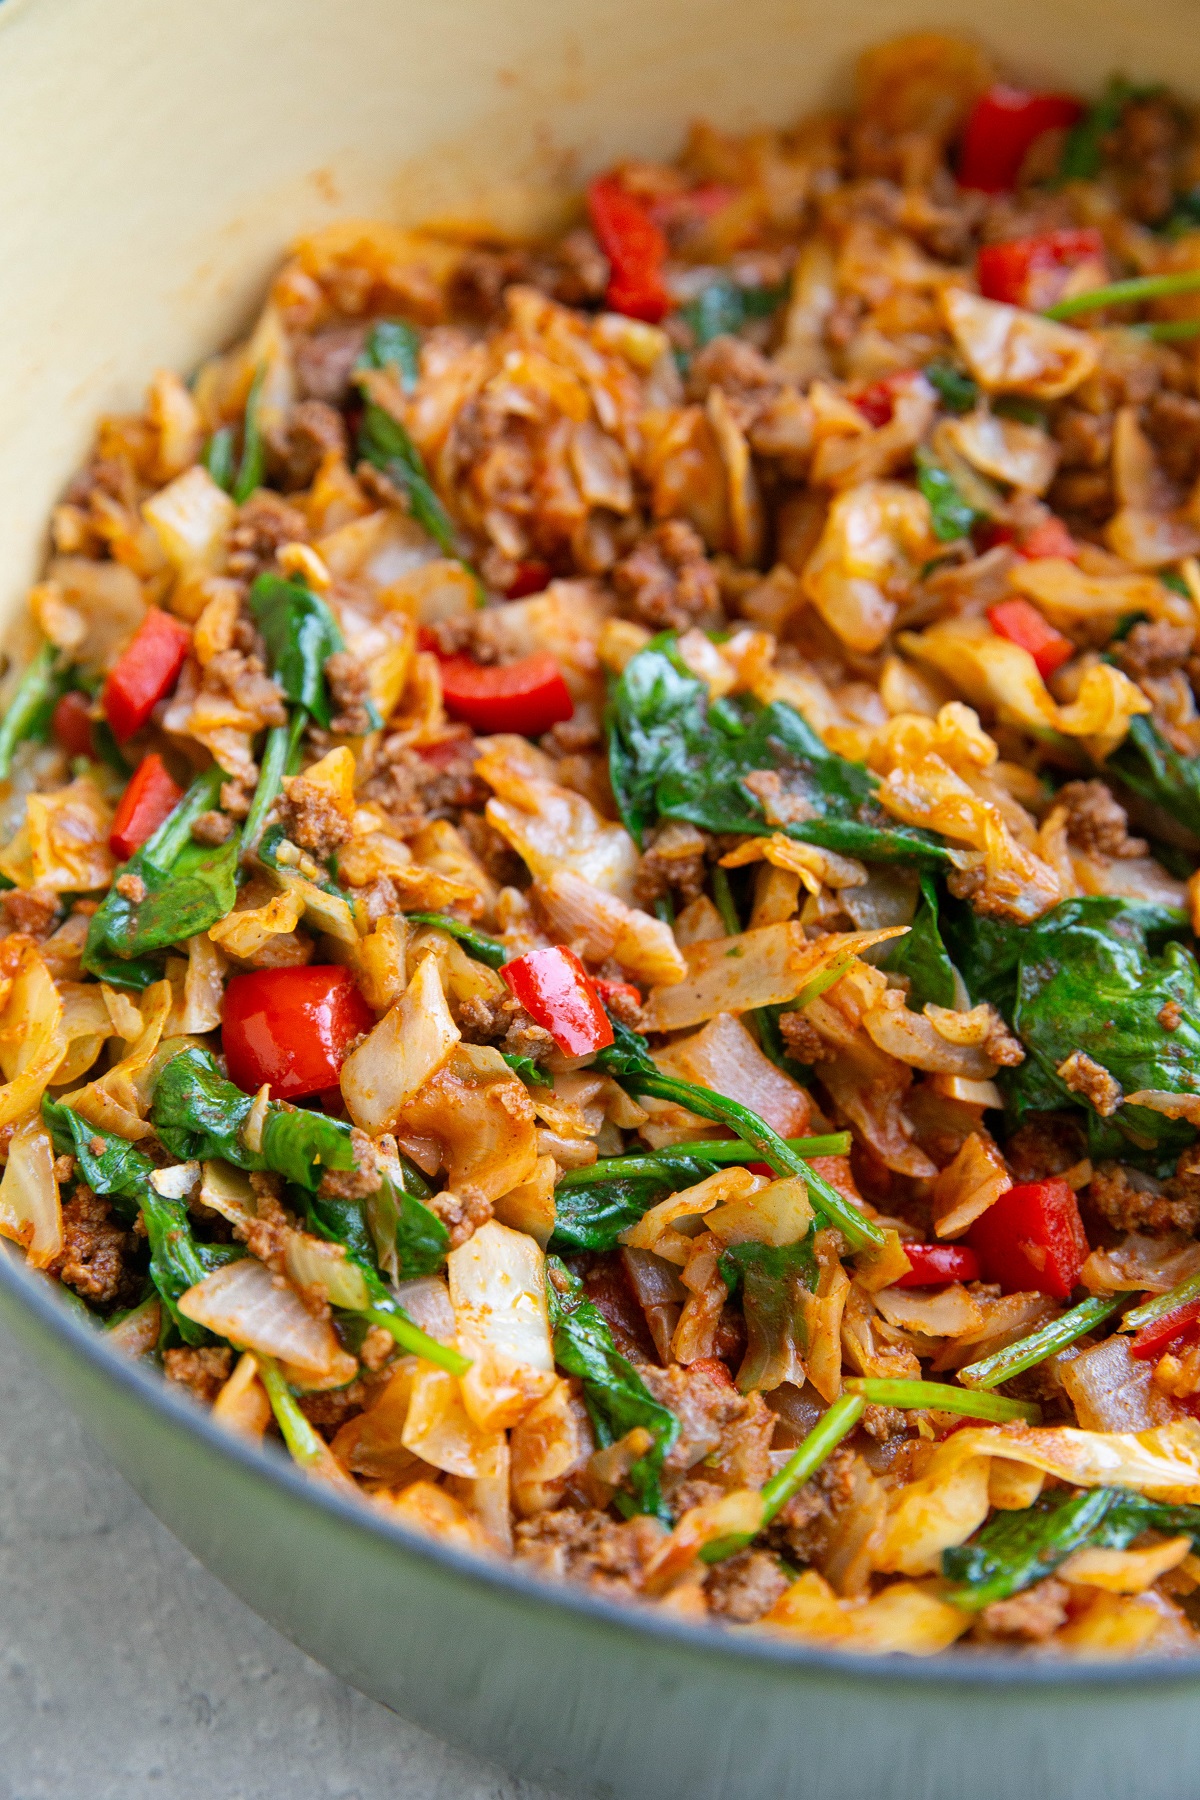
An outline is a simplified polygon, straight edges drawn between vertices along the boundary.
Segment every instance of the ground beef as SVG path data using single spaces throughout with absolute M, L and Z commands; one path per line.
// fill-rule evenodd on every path
M 1192 652 L 1195 634 L 1190 627 L 1174 625 L 1162 620 L 1140 622 L 1134 625 L 1126 637 L 1113 646 L 1114 656 L 1124 672 L 1136 681 L 1149 677 L 1166 676 L 1185 666 Z M 1073 787 L 1100 787 L 1102 783 L 1072 783 Z
M 1167 389 L 1154 395 L 1145 407 L 1144 420 L 1145 428 L 1153 443 L 1161 466 L 1170 479 L 1181 486 L 1191 487 L 1200 475 L 1200 400 Z
M 299 1396 L 298 1403 L 305 1416 L 327 1436 L 332 1436 L 343 1424 L 363 1411 L 382 1384 L 369 1374 L 361 1376 L 342 1388 Z
M 493 1211 L 491 1202 L 476 1196 L 464 1197 L 445 1190 L 431 1196 L 424 1203 L 446 1226 L 449 1236 L 449 1248 L 453 1250 L 469 1240 L 479 1228 L 491 1219 Z
M 1080 1126 L 1072 1116 L 1064 1113 L 1035 1115 L 1011 1134 L 1006 1144 L 1006 1157 L 1015 1181 L 1021 1183 L 1043 1180 L 1060 1174 L 1080 1161 L 1086 1153 L 1086 1146 Z
M 1106 471 L 1111 457 L 1113 423 L 1110 415 L 1092 413 L 1069 403 L 1059 409 L 1052 426 L 1053 433 L 1061 448 L 1061 465 L 1064 470 Z
M 346 651 L 339 651 L 331 655 L 324 664 L 324 672 L 329 686 L 335 715 L 330 722 L 331 732 L 354 736 L 364 736 L 371 728 L 371 717 L 368 707 L 370 695 L 370 680 L 368 671 L 358 658 Z
M 259 489 L 240 507 L 238 519 L 229 536 L 228 570 L 231 575 L 251 581 L 260 573 L 272 567 L 279 549 L 288 542 L 307 542 L 309 534 L 306 515 L 276 493 L 266 489 Z
M 1056 801 L 1068 809 L 1067 832 L 1069 841 L 1082 851 L 1118 858 L 1138 857 L 1146 854 L 1148 847 L 1144 840 L 1130 837 L 1128 831 L 1128 814 L 1102 780 L 1069 781 L 1057 792 Z
M 80 1184 L 62 1210 L 63 1248 L 51 1271 L 66 1285 L 92 1304 L 107 1305 L 119 1300 L 132 1301 L 141 1282 L 130 1266 L 139 1246 L 135 1235 L 113 1219 L 111 1202 Z
M 1177 1230 L 1194 1232 L 1200 1223 L 1200 1159 L 1195 1150 L 1188 1150 L 1180 1157 L 1174 1178 L 1164 1184 L 1116 1162 L 1103 1162 L 1095 1169 L 1088 1191 L 1089 1199 L 1097 1212 L 1115 1229 L 1122 1232 L 1135 1231 L 1158 1235 Z
M 244 712 L 255 716 L 262 727 L 279 725 L 287 723 L 287 710 L 280 690 L 267 674 L 263 659 L 256 654 L 247 654 L 234 647 L 219 652 L 210 659 L 202 672 L 202 690 L 212 694 L 225 694 Z
M 211 810 L 200 815 L 194 821 L 191 827 L 192 840 L 203 845 L 217 846 L 227 841 L 233 830 L 233 822 L 223 811 Z
M 295 351 L 295 367 L 301 393 L 306 399 L 323 402 L 333 407 L 344 406 L 351 396 L 350 378 L 353 367 L 364 347 L 368 329 L 365 324 L 337 326 L 301 340 Z
M 163 1361 L 165 1373 L 168 1379 L 185 1387 L 198 1401 L 210 1406 L 231 1374 L 233 1351 L 226 1347 L 207 1346 L 199 1348 L 172 1349 L 164 1352 Z
M 882 1441 L 906 1430 L 908 1415 L 896 1408 L 871 1404 L 865 1408 L 860 1427 L 872 1438 Z
M 468 847 L 498 887 L 519 886 L 525 877 L 523 862 L 504 837 L 490 824 L 482 813 L 466 809 L 459 815 L 458 828 Z
M 844 1445 L 835 1450 L 818 1471 L 780 1511 L 772 1531 L 773 1539 L 790 1559 L 806 1564 L 819 1554 L 830 1525 L 839 1511 L 852 1502 L 854 1490 L 854 1452 Z
M 487 790 L 475 775 L 476 748 L 473 737 L 449 739 L 436 747 L 436 754 L 423 754 L 395 738 L 384 740 L 370 775 L 363 786 L 363 798 L 381 805 L 397 833 L 409 837 L 429 819 L 452 818 L 460 808 L 479 808 L 486 802 Z
M 1067 1617 L 1066 1603 L 1069 1591 L 1065 1584 L 1052 1577 L 1007 1600 L 994 1601 L 982 1611 L 981 1620 L 985 1632 L 988 1636 L 1035 1642 L 1044 1641 L 1065 1622 Z
M 776 1557 L 765 1551 L 747 1550 L 712 1566 L 705 1579 L 705 1591 L 711 1614 L 735 1623 L 750 1624 L 763 1617 L 787 1589 L 788 1581 Z
M 712 842 L 710 837 L 692 824 L 670 820 L 654 832 L 649 839 L 635 879 L 635 897 L 642 906 L 651 906 L 663 895 L 676 894 L 683 905 L 695 899 L 704 891 L 707 877 L 706 853 Z
M 778 1020 L 781 1036 L 788 1055 L 805 1064 L 812 1064 L 831 1059 L 837 1053 L 825 1044 L 816 1029 L 804 1016 L 802 1011 L 788 1011 L 780 1014 Z
M 280 478 L 286 492 L 304 489 L 310 486 L 325 456 L 332 452 L 344 455 L 348 449 L 348 437 L 342 414 L 323 400 L 304 400 L 291 408 L 275 448 L 278 461 L 281 465 Z
M 719 387 L 730 403 L 743 430 L 748 429 L 763 406 L 775 396 L 780 386 L 779 375 L 767 358 L 751 344 L 736 336 L 723 334 L 716 337 L 693 358 L 689 371 L 687 388 L 689 398 L 703 401 L 712 387 Z
M 132 905 L 139 905 L 145 898 L 147 889 L 144 880 L 136 873 L 127 871 L 117 877 L 114 886 L 115 891 L 123 898 L 128 900 Z
M 234 820 L 242 820 L 248 816 L 253 797 L 254 789 L 245 785 L 238 779 L 232 779 L 222 784 L 219 797 L 222 809 Z
M 350 1133 L 350 1141 L 355 1160 L 355 1168 L 348 1170 L 328 1170 L 322 1177 L 318 1191 L 319 1197 L 354 1200 L 363 1199 L 379 1190 L 383 1180 L 372 1140 L 365 1132 L 353 1126 Z
M 1081 1050 L 1073 1051 L 1058 1067 L 1056 1073 L 1072 1093 L 1077 1094 L 1089 1103 L 1104 1117 L 1110 1117 L 1122 1103 L 1123 1093 L 1121 1086 L 1103 1065 Z
M 280 1203 L 274 1191 L 276 1179 L 268 1174 L 251 1174 L 250 1181 L 256 1197 L 257 1217 L 233 1226 L 234 1237 L 247 1245 L 251 1253 L 276 1274 L 283 1274 L 289 1240 L 296 1229 L 295 1219 Z
M 680 1421 L 680 1435 L 665 1464 L 668 1470 L 684 1472 L 718 1449 L 728 1428 L 745 1416 L 748 1402 L 731 1385 L 717 1381 L 705 1369 L 676 1365 L 662 1369 L 646 1365 L 638 1370 L 654 1398 L 673 1412 Z
M 298 926 L 291 931 L 272 934 L 255 950 L 238 958 L 238 962 L 252 969 L 288 968 L 305 966 L 311 961 L 315 950 L 315 940 L 303 927 Z
M 352 836 L 353 824 L 323 791 L 296 777 L 285 783 L 285 793 L 277 800 L 274 818 L 283 825 L 289 839 L 322 862 Z
M 1121 185 L 1125 208 L 1145 224 L 1159 224 L 1170 214 L 1174 199 L 1174 161 L 1180 138 L 1180 123 L 1172 107 L 1164 99 L 1153 97 L 1134 101 L 1125 107 L 1119 126 L 1111 141 L 1111 149 L 1122 175 Z
M 581 228 L 568 233 L 556 246 L 549 257 L 538 262 L 533 273 L 534 282 L 563 304 L 584 305 L 603 300 L 609 277 L 609 263 L 592 232 Z
M 59 898 L 55 892 L 37 889 L 13 889 L 3 893 L 0 899 L 4 922 L 9 931 L 22 933 L 41 942 L 51 934 L 59 909 Z
M 1165 1031 L 1173 1032 L 1179 1028 L 1183 1021 L 1183 1013 L 1181 1005 L 1176 1000 L 1170 1000 L 1165 1003 L 1156 1016 L 1159 1024 Z
M 516 1523 L 514 1534 L 515 1561 L 542 1577 L 579 1582 L 610 1599 L 629 1601 L 636 1598 L 644 1581 L 647 1564 L 662 1542 L 662 1526 L 644 1514 L 619 1523 L 603 1511 L 565 1508 Z
M 705 554 L 703 542 L 691 525 L 674 519 L 654 527 L 612 570 L 613 587 L 632 617 L 656 631 L 667 629 L 682 631 L 703 621 L 716 622 L 721 615 L 718 576 Z

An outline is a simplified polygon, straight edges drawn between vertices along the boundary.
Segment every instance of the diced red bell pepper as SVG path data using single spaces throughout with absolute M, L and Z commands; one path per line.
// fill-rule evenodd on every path
M 994 632 L 1030 653 L 1042 677 L 1046 679 L 1075 654 L 1075 647 L 1071 640 L 1051 626 L 1030 602 L 1021 597 L 999 603 L 988 610 L 987 616 Z
M 1057 230 L 982 247 L 978 253 L 977 270 L 980 292 L 987 299 L 1042 311 L 1060 299 L 1071 270 L 1083 262 L 1102 261 L 1106 250 L 1099 230 L 1088 228 Z
M 893 415 L 895 399 L 894 388 L 886 378 L 872 384 L 853 398 L 854 405 L 872 427 L 877 429 L 889 423 Z
M 51 725 L 53 735 L 70 757 L 81 756 L 91 757 L 93 753 L 91 704 L 86 695 L 75 689 L 61 695 L 53 710 Z
M 664 278 L 668 244 L 662 230 L 655 222 L 645 202 L 627 190 L 618 177 L 611 175 L 595 179 L 587 189 L 587 205 L 593 229 L 611 268 L 604 303 L 611 310 L 654 324 L 660 323 L 671 305 Z
M 568 1056 L 578 1057 L 592 1054 L 614 1043 L 614 1031 L 594 986 L 577 954 L 563 946 L 553 946 L 532 951 L 504 965 L 500 971 L 514 995 L 535 1023 L 549 1032 L 560 1049 Z
M 172 780 L 159 754 L 151 753 L 144 757 L 131 777 L 117 805 L 109 840 L 110 850 L 119 860 L 125 861 L 141 847 L 165 820 L 183 797 L 183 790 Z
M 716 1356 L 698 1359 L 689 1365 L 689 1374 L 701 1371 L 719 1386 L 734 1390 L 735 1384 L 727 1364 Z
M 482 732 L 514 732 L 533 737 L 572 717 L 574 704 L 556 659 L 547 652 L 540 652 L 507 665 L 481 665 L 465 654 L 446 659 L 441 667 L 443 697 L 447 712 Z
M 1025 534 L 1018 546 L 1019 553 L 1028 560 L 1054 557 L 1077 562 L 1079 555 L 1079 547 L 1066 526 L 1057 516 L 1051 516 Z
M 226 986 L 223 1009 L 222 1039 L 230 1078 L 243 1090 L 252 1093 L 268 1082 L 273 1099 L 292 1099 L 321 1093 L 338 1083 L 341 1065 L 356 1038 L 372 1029 L 376 1019 L 346 968 L 334 965 L 312 965 L 305 967 L 261 970 L 234 976 Z
M 919 1244 L 906 1242 L 903 1247 L 912 1267 L 910 1272 L 898 1278 L 894 1285 L 902 1287 L 920 1287 L 944 1285 L 953 1282 L 969 1282 L 979 1279 L 980 1267 L 978 1255 L 970 1246 L 963 1244 Z
M 1064 94 L 1034 93 L 1001 84 L 989 89 L 977 102 L 968 119 L 962 141 L 958 171 L 959 185 L 992 193 L 1014 189 L 1024 160 L 1034 141 L 1048 130 L 1072 126 L 1082 117 L 1084 109 L 1073 97 Z
M 1136 1333 L 1130 1345 L 1131 1356 L 1139 1360 L 1157 1360 L 1177 1338 L 1186 1333 L 1193 1340 L 1196 1335 L 1195 1328 L 1200 1321 L 1200 1297 L 1174 1308 L 1148 1324 Z
M 123 743 L 145 724 L 156 704 L 173 691 L 191 643 L 191 633 L 181 621 L 157 608 L 150 608 L 133 639 L 108 675 L 102 695 L 103 710 L 118 742 Z
M 535 594 L 544 590 L 552 578 L 552 572 L 548 564 L 538 561 L 526 561 L 518 564 L 516 574 L 506 590 L 507 599 L 514 600 Z
M 1090 1250 L 1074 1193 L 1066 1181 L 1056 1179 L 1017 1185 L 1000 1196 L 978 1219 L 969 1232 L 970 1246 L 978 1253 L 985 1280 L 998 1282 L 1005 1293 L 1037 1291 L 1056 1299 L 1068 1299 Z

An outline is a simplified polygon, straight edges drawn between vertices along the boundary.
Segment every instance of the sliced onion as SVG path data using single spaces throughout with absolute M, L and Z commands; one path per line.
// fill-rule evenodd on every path
M 317 1319 L 307 1310 L 292 1287 L 282 1282 L 253 1257 L 247 1257 L 221 1267 L 182 1296 L 178 1304 L 184 1316 L 224 1338 L 278 1360 L 312 1378 L 346 1383 L 357 1373 L 357 1361 L 341 1349 L 329 1320 Z
M 482 1430 L 499 1430 L 515 1424 L 554 1384 L 554 1361 L 547 1310 L 543 1253 L 530 1237 L 491 1220 L 447 1258 L 450 1295 L 455 1314 L 459 1349 L 473 1361 L 462 1381 L 463 1400 L 471 1417 Z
M 63 1247 L 62 1217 L 57 1182 L 54 1173 L 54 1153 L 49 1134 L 40 1123 L 30 1123 L 14 1134 L 10 1143 L 8 1159 L 0 1186 L 0 1233 L 24 1245 L 29 1265 L 40 1270 L 52 1263 Z

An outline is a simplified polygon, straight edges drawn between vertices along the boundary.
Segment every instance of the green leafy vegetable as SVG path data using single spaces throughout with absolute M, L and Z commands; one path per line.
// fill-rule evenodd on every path
M 619 1170 L 597 1177 L 602 1162 L 564 1176 L 555 1189 L 555 1229 L 550 1242 L 551 1249 L 566 1254 L 587 1250 L 602 1251 L 615 1248 L 620 1233 L 638 1221 L 648 1209 L 669 1194 L 692 1186 L 716 1171 L 718 1164 L 685 1152 L 659 1152 L 648 1156 L 611 1158 L 606 1161 L 620 1165 Z M 594 1177 L 586 1182 L 577 1178 Z
M 740 1288 L 747 1333 L 747 1351 L 738 1379 L 740 1387 L 749 1392 L 763 1385 L 768 1372 L 787 1352 L 789 1341 L 803 1348 L 802 1295 L 816 1292 L 818 1273 L 810 1236 L 794 1244 L 778 1247 L 752 1242 L 731 1246 L 721 1256 L 719 1266 L 721 1277 L 732 1294 Z
M 380 320 L 372 327 L 356 366 L 356 370 L 377 369 L 393 369 L 404 392 L 411 393 L 416 387 L 420 372 L 420 339 L 414 328 L 403 320 Z
M 897 940 L 883 966 L 891 972 L 908 978 L 911 983 L 907 1004 L 919 1012 L 928 1002 L 950 1009 L 956 1004 L 957 992 L 954 967 L 941 936 L 938 919 L 939 909 L 937 890 L 930 877 L 923 872 L 920 879 L 920 901 L 908 934 Z
M 918 488 L 929 504 L 933 531 L 939 542 L 952 542 L 968 536 L 981 516 L 962 493 L 950 473 L 925 448 L 919 448 L 915 454 Z
M 406 497 L 412 516 L 438 545 L 447 557 L 457 557 L 454 527 L 439 496 L 430 481 L 421 456 L 405 427 L 380 405 L 367 399 L 358 438 L 358 454 L 382 473 Z
M 193 842 L 190 829 L 196 819 L 216 805 L 225 774 L 216 765 L 197 777 L 175 810 L 125 866 L 126 875 L 139 877 L 145 894 L 138 900 L 112 886 L 91 921 L 82 964 L 87 972 L 120 985 L 141 989 L 162 974 L 157 964 L 147 960 L 151 954 L 204 931 L 230 911 L 236 898 L 240 834 L 235 831 L 225 843 L 214 847 Z
M 1139 276 L 1116 282 L 1068 298 L 1047 309 L 1044 316 L 1058 320 L 1066 320 L 1104 307 L 1135 304 L 1200 291 L 1200 269 L 1173 274 Z
M 1015 999 L 1016 976 L 1023 934 L 1008 922 L 977 913 L 970 904 L 948 900 L 942 904 L 939 914 L 939 931 L 952 963 L 962 974 L 970 996 L 975 1002 L 988 1001 L 996 1005 L 1010 1023 Z
M 690 326 L 698 347 L 702 348 L 719 336 L 736 334 L 748 321 L 770 316 L 786 300 L 789 290 L 786 282 L 770 287 L 747 288 L 726 277 L 721 277 L 705 286 L 696 297 L 679 308 L 678 315 Z
M 1185 1094 L 1200 1092 L 1200 973 L 1193 954 L 1177 942 L 1167 942 L 1160 956 L 1153 955 L 1150 944 L 1186 928 L 1186 916 L 1172 909 L 1104 895 L 1062 902 L 1022 932 L 1013 1023 L 1027 1051 L 1026 1061 L 1007 1078 L 1006 1099 L 1010 1115 L 1017 1123 L 1029 1112 L 1086 1104 L 1056 1073 L 1074 1051 L 1081 1051 L 1105 1068 L 1127 1093 L 1146 1088 Z M 1193 1128 L 1145 1108 L 1122 1105 L 1107 1123 L 1116 1130 L 1167 1147 L 1181 1148 L 1194 1139 Z M 1182 1015 L 1178 1028 L 1169 1032 L 1159 1020 L 1166 1003 L 1176 1002 Z M 1089 1120 L 1104 1122 L 1088 1105 Z
M 1061 1489 L 1042 1496 L 1031 1508 L 997 1513 L 969 1544 L 942 1552 L 943 1573 L 958 1585 L 945 1596 L 962 1608 L 976 1612 L 996 1600 L 1005 1599 L 1053 1573 L 1073 1552 L 1086 1546 L 1125 1549 L 1147 1529 L 1171 1536 L 1190 1535 L 1194 1547 L 1200 1543 L 1200 1506 L 1158 1503 L 1127 1489 L 1102 1487 L 1064 1495 Z
M 721 709 L 709 705 L 707 686 L 690 673 L 678 655 L 674 637 L 665 633 L 630 660 L 614 688 L 610 713 L 610 773 L 622 819 L 637 841 L 660 818 L 682 819 L 714 832 L 766 835 L 777 829 L 790 837 L 873 861 L 909 858 L 936 865 L 948 860 L 945 848 L 932 834 L 891 821 L 876 802 L 877 779 L 864 768 L 830 752 L 799 713 L 780 701 L 765 707 L 747 695 L 726 701 Z M 776 828 L 768 824 L 760 801 L 743 783 L 754 770 L 778 773 L 788 797 L 802 801 L 811 816 Z
M 20 742 L 39 734 L 39 728 L 43 730 L 57 695 L 56 668 L 58 653 L 54 645 L 48 642 L 40 647 L 22 676 L 0 727 L 0 779 L 8 779 L 14 750 Z
M 290 702 L 305 709 L 324 729 L 329 727 L 333 709 L 323 668 L 328 657 L 345 649 L 343 635 L 328 605 L 301 581 L 267 573 L 259 575 L 250 590 L 249 603 L 266 643 L 272 671 Z
M 1106 768 L 1138 796 L 1159 806 L 1174 820 L 1200 836 L 1200 758 L 1182 755 L 1164 737 L 1149 715 L 1141 714 L 1130 719 L 1128 737 L 1107 761 Z
M 704 1087 L 664 1075 L 650 1057 L 643 1039 L 613 1018 L 614 1043 L 597 1055 L 594 1063 L 622 1083 L 633 1094 L 647 1094 L 676 1103 L 701 1116 L 731 1127 L 780 1175 L 803 1177 L 815 1212 L 825 1221 L 841 1230 L 851 1247 L 883 1246 L 882 1232 L 796 1153 L 762 1118 L 740 1103 Z
M 284 776 L 295 773 L 299 758 L 300 742 L 309 717 L 304 707 L 296 707 L 288 725 L 273 727 L 268 733 L 260 765 L 260 775 L 242 833 L 243 842 L 249 847 L 257 846 L 266 819 L 281 789 Z
M 958 1381 L 973 1390 L 989 1389 L 1038 1364 L 1087 1333 L 1114 1313 L 1122 1305 L 1123 1295 L 1091 1297 L 1047 1324 L 1029 1336 L 959 1370 Z
M 1118 128 L 1126 107 L 1132 102 L 1153 97 L 1162 90 L 1157 86 L 1138 86 L 1130 83 L 1122 76 L 1114 74 L 1101 98 L 1068 133 L 1059 169 L 1059 180 L 1094 180 L 1102 166 L 1104 140 Z
M 926 365 L 923 374 L 935 389 L 947 409 L 957 414 L 963 414 L 970 411 L 978 401 L 980 391 L 977 383 L 966 371 L 947 361 L 938 360 Z
M 762 1512 L 759 1530 L 765 1528 L 823 1464 L 836 1446 L 855 1429 L 865 1409 L 866 1402 L 860 1393 L 845 1393 L 832 1403 L 785 1464 L 761 1489 Z M 700 1560 L 710 1564 L 723 1560 L 748 1546 L 757 1533 L 734 1534 L 707 1545 L 700 1552 Z
M 306 1217 L 310 1230 L 327 1241 L 341 1245 L 363 1276 L 371 1302 L 360 1317 L 387 1330 L 407 1353 L 419 1355 L 456 1375 L 463 1375 L 471 1362 L 451 1346 L 444 1346 L 428 1336 L 408 1317 L 382 1277 L 376 1257 L 376 1246 L 361 1200 L 323 1197 L 306 1190 L 292 1189 L 292 1197 Z M 406 1276 L 432 1272 L 444 1259 L 449 1236 L 439 1220 L 411 1196 L 399 1195 L 386 1177 L 390 1200 L 407 1200 L 410 1207 L 426 1214 L 429 1228 L 424 1241 L 427 1251 L 438 1237 L 436 1262 L 427 1256 L 417 1258 L 424 1266 L 403 1269 Z
M 113 1198 L 125 1218 L 135 1217 L 140 1210 L 150 1245 L 150 1278 L 185 1343 L 195 1345 L 210 1341 L 210 1333 L 178 1312 L 178 1299 L 219 1267 L 246 1254 L 238 1245 L 205 1245 L 196 1241 L 185 1202 L 159 1195 L 150 1183 L 155 1168 L 149 1157 L 119 1137 L 95 1127 L 61 1104 L 45 1101 L 42 1111 L 57 1150 L 75 1155 L 82 1178 L 94 1192 Z
M 851 1377 L 844 1383 L 848 1391 L 861 1394 L 867 1403 L 904 1409 L 946 1411 L 998 1423 L 1008 1423 L 1018 1420 L 1035 1425 L 1041 1422 L 1041 1409 L 1036 1404 L 1024 1402 L 988 1392 L 969 1392 L 948 1383 L 919 1380 L 898 1380 Z
M 461 943 L 468 954 L 495 970 L 512 959 L 511 951 L 499 941 L 448 915 L 425 912 L 413 912 L 406 915 L 410 922 L 425 924 L 444 931 Z
M 274 1359 L 259 1355 L 257 1359 L 258 1369 L 284 1442 L 292 1458 L 300 1467 L 310 1470 L 321 1470 L 330 1463 L 331 1452 L 302 1409 Z
M 660 1479 L 664 1460 L 678 1438 L 680 1427 L 675 1415 L 655 1401 L 632 1364 L 616 1351 L 609 1326 L 595 1305 L 586 1298 L 583 1284 L 553 1255 L 547 1262 L 547 1292 L 555 1360 L 560 1368 L 583 1381 L 585 1401 L 600 1445 L 610 1445 L 638 1426 L 650 1431 L 654 1445 L 632 1466 L 627 1479 L 632 1496 L 617 1495 L 617 1504 L 627 1510 L 653 1514 L 669 1525 L 672 1521 L 662 1497 Z
M 549 1087 L 553 1085 L 550 1078 L 533 1058 L 523 1054 L 500 1052 L 505 1062 L 527 1086 L 536 1086 Z
M 255 1101 L 222 1076 L 210 1052 L 191 1045 L 167 1062 L 157 1079 L 150 1120 L 168 1151 L 181 1160 L 222 1158 L 245 1170 L 272 1169 L 299 1186 L 315 1190 L 326 1170 L 350 1170 L 356 1166 L 348 1124 L 324 1114 L 278 1102 L 269 1102 L 265 1110 L 261 1153 L 249 1150 L 243 1134 Z
M 237 477 L 236 434 L 233 425 L 223 425 L 211 434 L 201 455 L 201 462 L 216 484 L 227 493 L 231 493 Z
M 241 456 L 231 490 L 232 497 L 238 505 L 244 504 L 255 490 L 263 485 L 266 473 L 265 445 L 260 424 L 260 400 L 267 370 L 263 364 L 256 372 L 249 390 L 244 413 Z

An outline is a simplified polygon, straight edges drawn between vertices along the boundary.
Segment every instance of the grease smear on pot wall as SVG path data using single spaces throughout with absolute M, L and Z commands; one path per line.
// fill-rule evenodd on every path
M 248 339 L 184 380 L 159 370 L 140 414 L 102 419 L 93 455 L 53 513 L 51 558 L 29 597 L 0 725 L 4 793 L 0 1228 L 101 1322 L 111 1344 L 158 1365 L 235 1433 L 278 1436 L 310 1476 L 442 1541 L 645 1607 L 843 1648 L 931 1654 L 964 1640 L 1080 1656 L 1194 1651 L 1200 1539 L 1200 980 L 1191 940 L 1200 912 L 1200 660 L 1200 137 L 1185 101 L 1117 76 L 1099 97 L 1015 88 L 975 42 L 924 33 L 866 53 L 854 109 L 739 138 L 697 124 L 675 162 L 625 161 L 592 180 L 567 231 L 533 243 L 343 221 L 298 242 Z

